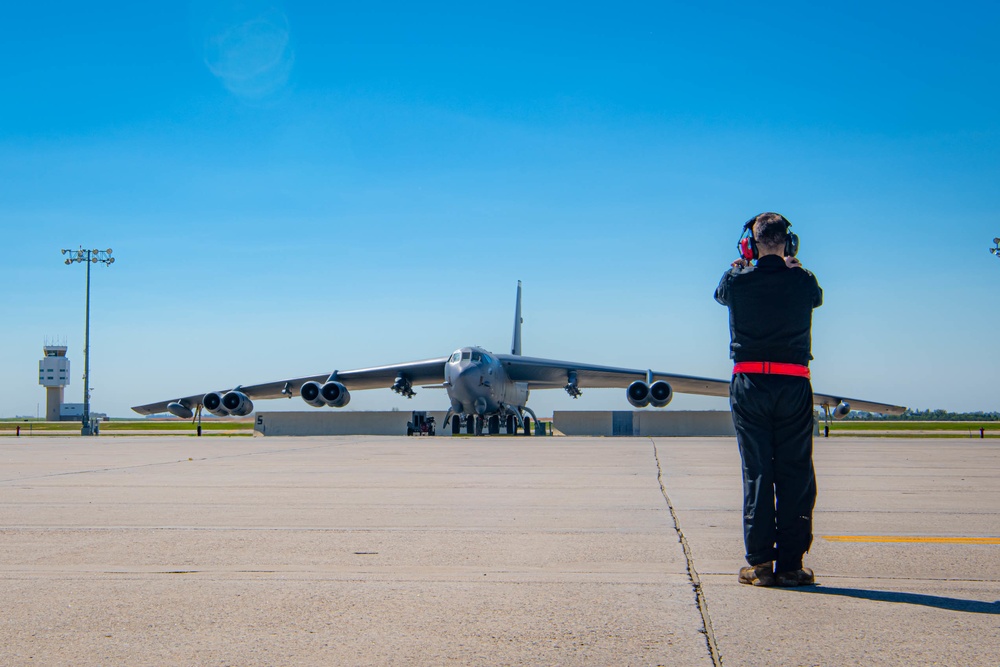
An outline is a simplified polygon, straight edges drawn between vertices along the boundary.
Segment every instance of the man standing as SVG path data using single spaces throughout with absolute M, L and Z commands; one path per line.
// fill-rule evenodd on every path
M 803 567 L 803 556 L 812 543 L 812 513 L 816 496 L 816 483 L 812 460 L 813 398 L 808 366 L 811 359 L 811 311 L 822 304 L 822 291 L 814 275 L 802 268 L 795 256 L 799 239 L 789 231 L 790 223 L 778 213 L 762 213 L 745 224 L 740 258 L 724 275 L 715 293 L 716 300 L 730 309 L 731 355 L 735 363 L 730 389 L 730 402 L 743 468 L 745 556 L 749 566 L 740 569 L 739 582 L 759 586 L 797 586 L 814 584 L 813 571 Z

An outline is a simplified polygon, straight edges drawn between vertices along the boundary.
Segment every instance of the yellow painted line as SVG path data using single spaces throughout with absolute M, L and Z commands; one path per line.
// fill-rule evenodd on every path
M 822 536 L 825 540 L 837 542 L 891 543 L 926 543 L 949 544 L 1000 544 L 1000 537 L 943 537 L 921 536 Z

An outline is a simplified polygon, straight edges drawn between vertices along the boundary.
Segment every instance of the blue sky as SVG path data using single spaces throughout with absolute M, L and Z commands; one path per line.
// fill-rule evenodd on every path
M 814 313 L 813 383 L 816 390 L 930 409 L 997 410 L 1000 262 L 987 251 L 1000 229 L 1000 7 L 986 3 L 839 3 L 835 8 L 785 3 L 617 3 L 610 5 L 511 3 L 499 5 L 267 2 L 133 3 L 28 3 L 6 7 L 0 23 L 0 220 L 6 241 L 0 301 L 8 321 L 0 331 L 0 416 L 33 415 L 45 404 L 36 369 L 45 338 L 67 339 L 73 368 L 67 401 L 82 401 L 84 267 L 63 265 L 60 248 L 113 248 L 117 263 L 92 269 L 92 379 L 94 409 L 124 417 L 133 404 L 286 377 L 440 356 L 469 343 L 500 351 L 509 344 L 516 280 L 524 280 L 525 354 L 716 377 L 729 373 L 727 312 L 711 299 L 745 219 L 766 209 L 785 213 L 802 239 L 801 260 L 819 277 L 827 302 Z M 589 391 L 577 402 L 558 391 L 532 394 L 535 410 L 628 408 L 622 391 Z M 352 409 L 445 408 L 444 394 L 426 389 L 410 402 L 388 391 L 356 392 Z M 726 409 L 726 401 L 678 396 L 672 407 Z M 299 401 L 261 403 L 259 409 L 303 409 Z

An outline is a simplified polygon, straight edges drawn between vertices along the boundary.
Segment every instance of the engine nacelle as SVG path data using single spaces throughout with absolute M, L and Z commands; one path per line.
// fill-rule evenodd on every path
M 326 405 L 336 408 L 341 408 L 347 405 L 350 401 L 350 395 L 348 390 L 342 383 L 335 381 L 330 381 L 323 385 L 320 390 L 320 395 Z
M 190 407 L 178 401 L 176 401 L 168 404 L 167 408 L 168 412 L 181 419 L 188 419 L 192 418 L 194 414 Z
M 851 409 L 849 404 L 843 401 L 837 405 L 833 412 L 833 417 L 836 419 L 842 419 L 850 413 Z
M 321 395 L 322 385 L 314 381 L 308 381 L 301 386 L 300 391 L 300 395 L 307 404 L 314 407 L 323 407 L 327 404 Z
M 202 404 L 207 411 L 216 416 L 223 417 L 230 414 L 223 404 L 223 396 L 218 392 L 210 392 L 203 397 Z
M 245 416 L 250 414 L 253 410 L 253 404 L 250 398 L 241 392 L 233 390 L 227 393 L 222 397 L 222 406 L 227 410 L 230 415 L 237 416 Z
M 649 402 L 653 407 L 662 408 L 669 404 L 672 399 L 672 387 L 666 382 L 661 380 L 655 382 L 649 386 Z
M 635 407 L 640 408 L 647 407 L 650 403 L 650 387 L 644 381 L 638 380 L 630 384 L 627 389 L 627 399 L 629 403 Z

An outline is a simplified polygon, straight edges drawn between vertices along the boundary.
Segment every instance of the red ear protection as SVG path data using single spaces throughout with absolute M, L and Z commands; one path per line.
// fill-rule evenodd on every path
M 748 261 L 758 259 L 758 251 L 755 240 L 753 236 L 752 229 L 753 224 L 757 217 L 755 216 L 746 222 L 743 228 L 743 232 L 738 242 L 738 251 L 741 258 Z

